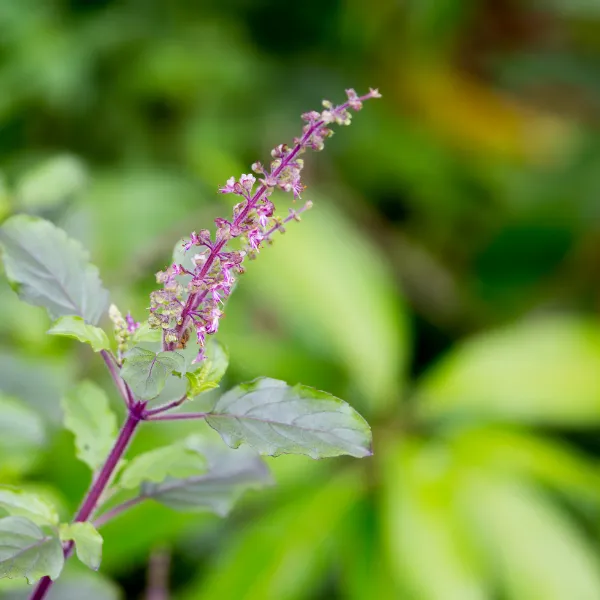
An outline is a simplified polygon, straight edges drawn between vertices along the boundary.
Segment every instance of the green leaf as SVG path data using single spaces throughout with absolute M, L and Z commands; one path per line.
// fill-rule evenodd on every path
M 185 445 L 193 452 L 205 457 L 208 464 L 208 471 L 203 475 L 180 478 L 171 477 L 160 483 L 145 483 L 142 487 L 141 496 L 153 499 L 173 509 L 184 511 L 210 511 L 224 517 L 230 512 L 236 502 L 246 490 L 261 488 L 273 482 L 266 464 L 249 448 L 233 450 L 220 443 L 216 444 L 201 438 L 190 438 Z
M 400 448 L 392 447 L 386 454 L 387 462 L 384 467 L 382 524 L 389 562 L 398 585 L 407 588 L 413 595 L 407 593 L 406 597 L 422 600 L 488 600 L 492 595 L 486 577 L 485 566 L 480 559 L 475 548 L 471 545 L 455 506 L 455 472 L 447 450 L 443 445 L 435 443 L 428 444 L 409 439 L 404 441 Z
M 30 468 L 36 459 L 38 451 L 46 441 L 46 436 L 43 421 L 37 413 L 23 402 L 0 394 L 0 457 L 0 474 L 21 473 Z
M 50 159 L 31 171 L 27 172 L 24 178 L 18 182 L 15 196 L 18 204 L 26 210 L 51 209 L 64 202 L 74 198 L 85 187 L 87 176 L 84 168 L 80 161 L 74 157 L 68 155 L 64 155 Z
M 123 594 L 116 584 L 98 572 L 81 569 L 77 564 L 73 563 L 66 567 L 52 587 L 52 593 L 47 597 L 51 600 L 123 600 Z M 25 581 L 3 580 L 3 582 L 12 584 L 6 590 L 0 586 L 0 599 L 5 600 L 29 600 L 31 593 L 31 589 Z
M 505 426 L 492 425 L 472 428 L 460 428 L 450 436 L 449 441 L 458 459 L 483 470 L 487 473 L 494 473 L 529 478 L 537 481 L 580 503 L 600 503 L 600 472 L 594 460 L 586 453 L 576 449 L 573 445 L 559 439 L 535 435 L 530 431 L 510 429 Z
M 187 393 L 189 399 L 193 398 L 205 392 L 218 387 L 221 380 L 227 370 L 229 362 L 229 356 L 224 346 L 212 338 L 206 347 L 205 359 L 202 362 L 200 368 L 185 374 L 188 380 Z
M 92 325 L 96 325 L 106 310 L 109 302 L 108 292 L 103 287 L 96 267 L 88 263 L 88 253 L 74 240 L 69 238 L 66 233 L 48 221 L 24 215 L 18 215 L 8 219 L 0 228 L 0 242 L 3 248 L 4 263 L 7 277 L 23 301 L 46 308 L 51 318 L 56 319 L 65 316 L 79 316 Z
M 139 343 L 146 342 L 160 342 L 162 339 L 162 330 L 151 328 L 148 321 L 143 321 L 138 329 L 132 334 L 130 341 L 133 346 Z
M 138 347 L 136 347 L 126 353 L 121 375 L 125 381 L 129 384 L 136 395 L 143 400 L 149 400 L 156 397 L 164 387 L 169 376 L 174 372 L 185 373 L 185 358 L 177 352 L 167 351 L 157 353 Z
M 77 522 L 70 524 L 61 524 L 59 530 L 60 539 L 64 542 L 67 541 L 74 541 L 76 553 L 79 560 L 91 569 L 95 571 L 99 569 L 102 557 L 102 552 L 103 538 L 92 524 L 88 522 Z
M 600 378 L 597 373 L 600 362 L 600 324 L 597 320 L 572 317 L 554 317 L 534 320 L 471 338 L 451 351 L 446 357 L 426 373 L 417 389 L 417 398 L 422 414 L 428 418 L 436 418 L 453 415 L 550 424 L 588 427 L 600 423 Z
M 11 578 L 25 577 L 31 584 L 45 576 L 55 579 L 60 575 L 64 562 L 62 546 L 58 537 L 46 534 L 34 523 L 23 517 L 11 516 L 0 519 L 0 578 L 5 577 Z
M 23 491 L 13 487 L 0 485 L 0 509 L 4 509 L 10 516 L 20 516 L 25 517 L 30 520 L 39 525 L 58 525 L 59 518 L 55 507 L 39 495 Z
M 345 402 L 327 393 L 303 385 L 288 386 L 285 382 L 267 378 L 261 378 L 252 382 L 238 386 L 222 396 L 206 419 L 210 426 L 219 432 L 227 444 L 235 448 L 242 443 L 247 443 L 260 453 L 270 455 L 289 454 L 305 454 L 315 459 L 346 454 L 357 457 L 365 457 L 371 454 L 371 431 L 366 421 Z
M 117 434 L 117 418 L 110 408 L 108 398 L 102 389 L 90 381 L 83 381 L 64 397 L 61 404 L 64 412 L 64 426 L 75 435 L 76 456 L 84 462 L 94 471 L 100 467 L 108 455 L 111 449 Z
M 352 470 L 334 476 L 314 487 L 307 493 L 296 493 L 292 501 L 274 507 L 238 531 L 236 536 L 225 544 L 223 551 L 203 573 L 199 573 L 180 596 L 181 600 L 211 600 L 216 598 L 254 600 L 303 600 L 328 596 L 321 593 L 333 563 L 337 565 L 338 559 L 331 550 L 331 544 L 338 532 L 345 526 L 353 507 L 365 492 L 359 472 Z
M 146 481 L 160 483 L 168 477 L 183 478 L 198 475 L 206 471 L 206 461 L 203 456 L 181 444 L 175 444 L 150 451 L 135 457 L 124 470 L 119 481 L 120 486 L 129 489 L 135 488 Z
M 59 335 L 74 338 L 84 343 L 90 344 L 95 352 L 110 349 L 110 344 L 107 334 L 100 328 L 87 324 L 81 317 L 73 316 L 65 316 L 55 321 L 50 329 L 47 333 L 51 335 Z
M 470 527 L 475 529 L 504 581 L 508 600 L 563 600 L 567 598 L 593 600 L 600 597 L 600 573 L 598 569 L 596 548 L 565 513 L 559 510 L 545 495 L 529 486 L 520 479 L 511 481 L 508 477 L 492 477 L 477 469 L 470 478 L 462 483 L 463 494 L 467 501 L 465 506 Z

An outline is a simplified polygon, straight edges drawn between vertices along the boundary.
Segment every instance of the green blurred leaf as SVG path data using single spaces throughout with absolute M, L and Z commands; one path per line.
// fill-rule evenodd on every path
M 470 521 L 478 528 L 481 538 L 504 580 L 507 596 L 511 600 L 563 600 L 567 598 L 577 598 L 583 600 L 594 600 L 600 597 L 600 574 L 597 563 L 596 549 L 576 528 L 569 518 L 550 503 L 548 499 L 520 481 L 490 477 L 479 472 L 463 484 L 463 492 L 469 499 L 466 509 Z
M 87 174 L 80 160 L 72 156 L 58 156 L 50 159 L 25 175 L 18 183 L 15 192 L 17 203 L 26 211 L 53 208 L 58 205 L 73 198 L 84 189 L 87 179 Z
M 578 502 L 586 499 L 600 504 L 600 470 L 595 461 L 572 445 L 557 439 L 546 439 L 531 432 L 507 429 L 496 426 L 483 426 L 459 431 L 451 436 L 451 445 L 454 453 L 463 464 L 480 467 L 487 472 L 529 478 L 551 487 Z
M 48 221 L 24 215 L 18 215 L 7 219 L 0 228 L 0 242 L 3 248 L 3 258 L 7 277 L 23 301 L 46 308 L 53 320 L 63 316 L 79 316 L 92 325 L 97 324 L 107 308 L 109 297 L 100 280 L 97 268 L 88 263 L 88 253 L 75 241 L 69 238 L 66 233 Z
M 90 344 L 94 352 L 98 352 L 110 349 L 110 343 L 106 334 L 101 328 L 86 324 L 81 317 L 73 316 L 62 317 L 54 322 L 51 328 L 47 333 L 51 335 L 57 335 L 74 338 L 84 343 Z
M 163 482 L 155 484 L 145 483 L 142 487 L 141 496 L 153 499 L 175 510 L 188 511 L 211 511 L 223 517 L 229 513 L 238 499 L 247 490 L 260 488 L 272 483 L 269 470 L 262 460 L 250 449 L 244 448 L 233 450 L 221 444 L 216 444 L 200 438 L 192 438 L 185 443 L 189 449 L 206 458 L 208 465 L 207 474 L 183 478 L 170 477 Z
M 77 556 L 80 561 L 91 569 L 95 571 L 99 569 L 102 557 L 102 550 L 103 538 L 91 523 L 87 522 L 77 522 L 70 524 L 64 523 L 60 525 L 59 534 L 62 542 L 71 541 L 75 542 L 75 548 Z
M 181 596 L 182 600 L 207 600 L 217 598 L 243 598 L 247 600 L 299 600 L 303 598 L 317 598 L 319 585 L 330 563 L 334 558 L 331 543 L 338 530 L 345 525 L 346 516 L 365 491 L 356 470 L 333 477 L 323 485 L 297 497 L 292 501 L 276 508 L 237 532 L 236 536 L 223 545 L 222 555 L 191 584 Z
M 368 242 L 365 233 L 354 227 L 342 214 L 324 201 L 316 203 L 314 209 L 308 212 L 301 223 L 292 223 L 285 234 L 275 236 L 274 246 L 261 252 L 260 259 L 252 263 L 244 277 L 243 286 L 255 295 L 259 304 L 276 307 L 283 325 L 290 328 L 316 351 L 330 354 L 345 366 L 352 381 L 368 401 L 369 408 L 375 410 L 393 405 L 401 393 L 401 379 L 404 374 L 409 352 L 409 332 L 402 305 L 399 300 L 393 275 L 389 270 L 384 256 Z
M 188 380 L 187 393 L 190 399 L 196 397 L 204 392 L 218 387 L 220 382 L 228 368 L 229 360 L 228 354 L 224 346 L 212 338 L 206 345 L 205 356 L 204 360 L 200 364 L 200 368 L 190 372 L 185 373 Z
M 122 600 L 123 596 L 117 586 L 107 578 L 96 572 L 82 569 L 79 564 L 72 562 L 67 564 L 59 579 L 52 587 L 51 591 L 48 595 L 48 600 Z M 29 600 L 31 593 L 31 588 L 24 582 L 1 580 L 0 585 L 0 600 Z M 8 581 L 12 584 L 6 591 L 1 584 Z
M 261 454 L 274 455 L 288 453 L 305 454 L 315 459 L 347 454 L 360 458 L 371 455 L 371 431 L 365 420 L 345 402 L 328 394 L 306 386 L 298 385 L 292 387 L 281 381 L 267 378 L 262 378 L 234 388 L 221 397 L 206 418 L 209 425 L 219 432 L 229 446 L 236 448 L 242 443 L 247 443 Z
M 38 494 L 28 492 L 12 487 L 0 485 L 0 509 L 4 509 L 10 516 L 20 516 L 25 517 L 38 525 L 58 525 L 59 518 L 55 507 Z
M 382 543 L 381 536 L 383 532 L 378 522 L 379 514 L 367 497 L 363 502 L 359 503 L 348 517 L 336 540 L 337 544 L 336 551 L 339 557 L 341 570 L 340 577 L 341 599 L 346 600 L 363 600 L 367 598 L 377 598 L 377 600 L 396 600 L 400 598 L 404 599 L 408 597 L 401 594 L 395 579 L 398 573 L 393 573 L 393 566 L 390 561 L 386 559 L 382 550 Z
M 48 576 L 53 579 L 58 577 L 62 569 L 64 562 L 62 546 L 58 537 L 46 534 L 34 523 L 23 517 L 13 516 L 0 519 L 0 578 L 5 577 L 11 578 L 18 577 L 25 577 L 31 584 L 44 576 Z
M 13 396 L 23 401 L 30 410 L 35 409 L 36 416 L 40 415 L 54 425 L 58 425 L 61 421 L 60 400 L 67 389 L 71 386 L 75 369 L 71 361 L 67 361 L 63 358 L 48 355 L 34 359 L 28 354 L 19 351 L 13 346 L 0 351 L 0 389 L 9 396 Z M 48 339 L 43 333 L 41 339 Z M 35 377 L 31 377 L 31 372 L 35 372 Z M 35 311 L 42 315 L 41 311 Z M 44 329 L 48 324 L 44 323 Z
M 0 476 L 13 473 L 19 474 L 28 470 L 35 461 L 39 451 L 46 441 L 45 429 L 41 418 L 35 411 L 21 401 L 0 394 L 0 457 Z
M 168 478 L 185 478 L 199 475 L 205 472 L 207 464 L 206 459 L 200 454 L 182 444 L 175 444 L 155 449 L 135 457 L 124 470 L 119 480 L 119 486 L 129 489 L 133 489 L 145 482 L 161 483 Z
M 574 317 L 550 317 L 526 322 L 469 339 L 452 350 L 422 378 L 416 393 L 423 415 L 428 418 L 456 415 L 585 427 L 600 423 L 600 378 L 597 373 L 600 362 L 600 325 L 596 320 Z
M 64 397 L 61 404 L 64 412 L 64 426 L 75 435 L 76 456 L 94 471 L 100 468 L 110 451 L 117 435 L 117 418 L 110 408 L 109 401 L 104 391 L 91 381 L 83 381 Z
M 385 463 L 384 479 L 383 532 L 387 539 L 388 558 L 398 585 L 405 585 L 420 600 L 487 600 L 490 596 L 490 588 L 482 562 L 478 557 L 475 548 L 471 546 L 457 515 L 454 496 L 457 491 L 456 475 L 448 453 L 444 446 L 407 440 L 401 448 L 391 447 Z
M 139 347 L 135 347 L 126 353 L 121 373 L 122 378 L 130 385 L 133 391 L 140 399 L 147 400 L 155 398 L 165 386 L 168 377 L 174 372 L 185 373 L 185 359 L 180 353 L 168 351 L 156 353 Z

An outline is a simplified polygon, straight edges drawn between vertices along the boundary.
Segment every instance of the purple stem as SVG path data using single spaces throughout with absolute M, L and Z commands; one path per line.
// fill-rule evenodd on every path
M 171 559 L 170 554 L 165 550 L 157 550 L 152 553 L 148 570 L 148 589 L 144 600 L 169 600 L 170 595 L 168 589 L 169 575 Z
M 209 413 L 177 413 L 173 414 L 159 414 L 155 416 L 147 416 L 144 420 L 151 421 L 157 421 L 180 420 L 205 419 Z
M 127 386 L 121 377 L 119 371 L 118 366 L 112 354 L 106 350 L 102 350 L 100 353 L 106 364 L 113 380 L 119 392 L 127 406 L 131 406 L 132 402 L 131 393 Z
M 128 416 L 121 429 L 113 447 L 106 461 L 91 486 L 82 504 L 75 517 L 73 522 L 85 522 L 90 518 L 113 473 L 130 442 L 141 420 L 145 404 L 139 404 L 131 407 Z M 29 600 L 43 600 L 54 583 L 47 575 L 40 580 L 31 595 Z M 74 543 L 70 541 L 64 545 L 63 551 L 66 560 L 73 552 Z
M 179 406 L 185 402 L 189 396 L 185 395 L 177 400 L 171 401 L 155 408 L 144 411 L 143 415 L 146 420 L 150 416 L 165 412 L 171 409 Z
M 98 517 L 93 523 L 96 528 L 100 528 L 115 517 L 119 515 L 123 512 L 147 499 L 145 496 L 137 496 L 114 507 Z

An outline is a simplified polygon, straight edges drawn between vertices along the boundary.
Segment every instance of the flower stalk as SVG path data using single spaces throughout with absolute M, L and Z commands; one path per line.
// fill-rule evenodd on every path
M 203 361 L 206 336 L 217 332 L 223 312 L 221 308 L 231 293 L 237 275 L 244 273 L 243 261 L 248 257 L 253 258 L 259 252 L 262 244 L 270 241 L 273 233 L 283 229 L 283 225 L 293 219 L 299 220 L 299 214 L 311 207 L 313 203 L 307 202 L 301 210 L 293 211 L 283 220 L 274 217 L 275 207 L 269 198 L 276 189 L 291 193 L 298 200 L 305 188 L 300 176 L 305 162 L 299 157 L 308 149 L 323 150 L 325 140 L 333 134 L 329 124 L 349 125 L 351 121 L 350 109 L 360 110 L 364 100 L 381 97 L 377 90 L 372 89 L 360 98 L 354 90 L 346 90 L 348 100 L 337 107 L 324 100 L 324 110 L 320 112 L 313 111 L 303 114 L 302 118 L 306 123 L 301 137 L 295 139 L 292 147 L 282 144 L 273 149 L 270 169 L 257 162 L 251 168 L 260 178 L 258 187 L 255 191 L 256 177 L 251 174 L 242 175 L 237 182 L 233 176 L 219 191 L 224 194 L 233 194 L 241 199 L 234 207 L 232 221 L 221 218 L 216 219 L 217 230 L 213 240 L 208 230 L 192 233 L 189 241 L 184 244 L 185 252 L 196 246 L 204 249 L 192 257 L 193 271 L 178 263 L 157 274 L 157 280 L 164 288 L 151 293 L 150 326 L 163 329 L 163 348 L 171 351 L 185 346 L 194 329 L 199 348 L 195 362 Z M 241 249 L 229 249 L 227 244 L 237 238 L 242 238 Z M 185 288 L 180 280 L 181 276 L 188 279 Z

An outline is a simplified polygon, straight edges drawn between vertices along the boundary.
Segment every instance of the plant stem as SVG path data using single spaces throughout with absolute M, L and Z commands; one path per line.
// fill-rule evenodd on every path
M 146 419 L 152 415 L 154 415 L 165 412 L 179 406 L 185 402 L 188 398 L 187 394 L 178 399 L 167 403 L 157 407 L 153 409 L 146 410 L 144 413 L 144 418 Z
M 131 407 L 127 418 L 122 427 L 111 451 L 102 468 L 93 482 L 73 521 L 82 522 L 88 521 L 96 507 L 98 502 L 119 462 L 130 442 L 140 422 L 144 408 L 144 404 L 139 404 Z M 38 583 L 31 595 L 29 600 L 44 600 L 54 582 L 48 577 L 43 577 Z M 74 543 L 70 541 L 64 545 L 63 551 L 66 560 L 73 552 Z
M 174 414 L 161 414 L 153 416 L 147 416 L 144 420 L 151 421 L 159 421 L 180 420 L 203 419 L 207 417 L 209 413 L 176 413 Z
M 116 517 L 130 508 L 146 500 L 146 496 L 137 496 L 116 506 L 104 513 L 94 520 L 93 524 L 97 529 L 105 525 L 109 521 Z
M 100 353 L 106 364 L 113 380 L 119 392 L 127 406 L 131 406 L 131 394 L 128 389 L 128 387 L 121 377 L 119 371 L 118 366 L 113 355 L 109 352 L 103 349 Z

